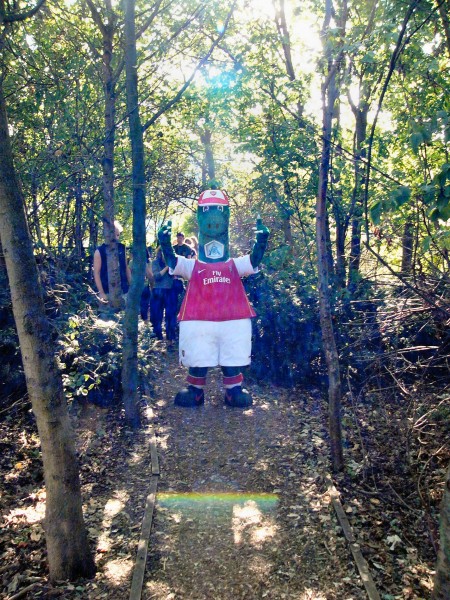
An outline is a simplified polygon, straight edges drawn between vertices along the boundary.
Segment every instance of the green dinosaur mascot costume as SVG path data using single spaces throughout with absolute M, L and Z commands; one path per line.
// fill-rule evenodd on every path
M 251 318 L 256 316 L 246 296 L 241 277 L 256 273 L 266 248 L 269 232 L 258 217 L 256 225 L 256 241 L 250 254 L 233 259 L 229 258 L 229 202 L 225 192 L 218 190 L 207 190 L 200 195 L 198 203 L 199 247 L 199 260 L 194 260 L 175 255 L 171 243 L 171 222 L 161 228 L 157 235 L 171 273 L 190 281 L 178 316 L 180 323 L 180 339 L 179 343 L 180 363 L 190 368 L 187 378 L 188 387 L 176 394 L 175 404 L 181 406 L 199 406 L 204 403 L 204 390 L 208 368 L 220 365 L 224 376 L 225 404 L 234 407 L 246 407 L 252 405 L 252 398 L 248 391 L 242 388 L 242 367 L 251 363 Z

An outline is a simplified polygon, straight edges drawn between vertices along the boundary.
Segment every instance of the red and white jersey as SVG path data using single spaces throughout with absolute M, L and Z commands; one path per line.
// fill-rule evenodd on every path
M 226 321 L 251 318 L 257 316 L 247 298 L 242 282 L 241 277 L 259 272 L 251 264 L 249 255 L 234 258 L 224 262 L 206 263 L 178 256 L 176 268 L 169 272 L 190 281 L 178 317 L 179 321 L 197 320 L 210 321 Z

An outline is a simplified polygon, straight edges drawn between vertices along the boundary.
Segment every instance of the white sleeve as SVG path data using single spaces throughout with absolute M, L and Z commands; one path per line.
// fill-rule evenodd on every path
M 250 259 L 250 255 L 247 255 L 231 259 L 235 262 L 235 264 L 240 277 L 248 276 L 249 275 L 258 273 L 258 268 L 254 268 L 251 263 Z
M 188 259 L 182 256 L 177 256 L 177 263 L 174 269 L 169 268 L 169 274 L 181 277 L 184 279 L 189 280 L 191 277 L 196 261 L 192 259 Z

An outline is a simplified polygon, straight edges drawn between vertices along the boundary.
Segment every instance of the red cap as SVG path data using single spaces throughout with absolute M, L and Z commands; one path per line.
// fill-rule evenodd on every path
M 229 201 L 227 196 L 224 191 L 218 190 L 207 190 L 202 192 L 199 198 L 198 203 L 199 206 L 210 205 L 218 205 L 229 206 Z

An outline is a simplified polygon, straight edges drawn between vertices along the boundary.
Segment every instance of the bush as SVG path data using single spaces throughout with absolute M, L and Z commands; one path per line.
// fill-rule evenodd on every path
M 0 268 L 0 354 L 1 358 L 0 365 L 0 406 L 6 407 L 7 403 L 25 394 L 26 390 L 25 378 L 23 368 L 19 347 L 19 343 L 14 320 L 8 281 L 5 268 Z
M 271 381 L 277 385 L 293 386 L 299 383 L 311 383 L 322 376 L 321 339 L 318 306 L 312 275 L 301 269 L 295 260 L 289 260 L 283 252 L 278 257 L 269 256 L 269 274 L 260 273 L 247 279 L 245 285 L 248 295 L 257 313 L 257 317 L 253 322 L 253 360 L 250 374 L 257 378 Z M 277 262 L 281 262 L 280 269 L 276 270 Z
M 99 318 L 90 310 L 86 309 L 83 315 L 73 315 L 69 317 L 66 332 L 61 336 L 60 343 L 59 360 L 66 397 L 70 399 L 85 399 L 102 406 L 108 406 L 117 401 L 120 389 L 122 328 L 120 320 L 115 315 L 106 320 Z

